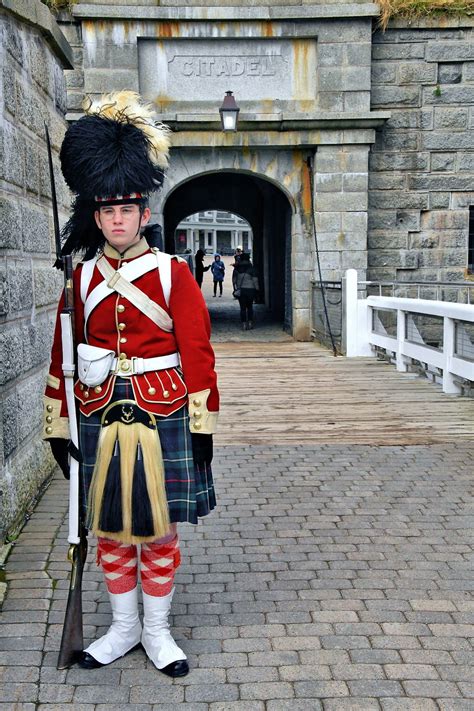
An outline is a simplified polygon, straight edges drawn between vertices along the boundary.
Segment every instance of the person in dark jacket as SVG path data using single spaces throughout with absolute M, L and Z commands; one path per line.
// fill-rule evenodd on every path
M 216 297 L 217 293 L 217 288 L 219 285 L 219 296 L 222 297 L 223 287 L 223 283 L 225 275 L 225 265 L 221 258 L 220 254 L 215 254 L 214 261 L 211 265 L 211 270 L 213 277 L 213 296 Z
M 253 305 L 258 289 L 258 279 L 254 268 L 250 260 L 250 255 L 247 253 L 242 253 L 239 260 L 234 269 L 232 277 L 234 296 L 239 300 L 241 321 L 243 330 L 249 330 L 253 329 Z
M 211 265 L 205 267 L 203 263 L 204 258 L 205 254 L 204 250 L 198 249 L 195 255 L 195 278 L 200 288 L 202 287 L 203 278 L 203 274 L 210 269 Z

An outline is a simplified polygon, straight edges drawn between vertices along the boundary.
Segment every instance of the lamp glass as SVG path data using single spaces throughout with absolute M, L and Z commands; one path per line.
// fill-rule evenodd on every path
M 233 112 L 223 112 L 223 126 L 224 130 L 230 131 L 234 131 L 236 127 L 236 113 L 232 111 Z

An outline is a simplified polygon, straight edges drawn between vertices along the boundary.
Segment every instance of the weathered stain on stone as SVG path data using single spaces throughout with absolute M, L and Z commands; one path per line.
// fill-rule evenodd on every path
M 158 95 L 153 99 L 153 103 L 156 105 L 158 110 L 162 113 L 166 111 L 172 102 L 170 98 L 165 95 Z
M 299 111 L 302 113 L 310 113 L 314 108 L 314 100 L 312 99 L 299 99 L 298 104 Z
M 298 38 L 292 41 L 292 48 L 294 56 L 294 88 L 293 95 L 295 99 L 306 99 L 315 94 L 314 85 L 314 76 L 310 68 L 316 67 L 315 45 L 314 40 L 310 40 Z
M 260 108 L 262 113 L 270 114 L 274 113 L 275 109 L 274 103 L 274 99 L 265 99 L 265 98 L 261 100 L 260 104 Z
M 340 232 L 337 237 L 336 243 L 337 242 L 338 249 L 343 249 L 345 245 L 346 241 L 346 236 L 344 232 Z
M 263 22 L 261 25 L 262 36 L 267 37 L 271 37 L 275 36 L 275 31 L 273 23 L 270 21 L 266 22 Z
M 155 31 L 157 37 L 166 38 L 180 37 L 182 30 L 182 23 L 174 21 L 168 21 L 164 22 L 160 22 L 156 24 Z
M 293 156 L 295 163 L 298 162 L 298 165 L 301 166 L 301 204 L 303 215 L 307 218 L 311 216 L 312 210 L 311 183 L 311 178 L 309 168 L 306 161 L 302 160 L 302 157 L 300 153 L 294 153 Z

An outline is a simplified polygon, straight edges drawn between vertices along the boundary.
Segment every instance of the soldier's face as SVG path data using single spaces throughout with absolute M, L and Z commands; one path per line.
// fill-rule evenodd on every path
M 142 215 L 140 216 L 139 206 L 135 204 L 104 206 L 94 213 L 97 226 L 101 229 L 108 243 L 121 253 L 140 240 L 140 227 L 147 224 L 151 216 L 151 212 L 149 208 L 145 208 Z

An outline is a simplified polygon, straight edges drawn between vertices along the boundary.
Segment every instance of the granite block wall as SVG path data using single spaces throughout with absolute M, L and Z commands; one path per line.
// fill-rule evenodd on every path
M 374 35 L 372 51 L 372 109 L 389 109 L 393 115 L 383 128 L 377 131 L 377 138 L 369 156 L 368 279 L 380 280 L 458 281 L 473 278 L 467 273 L 468 257 L 469 205 L 474 205 L 474 29 L 469 21 L 463 26 L 461 21 L 438 27 L 410 27 L 395 23 L 384 33 L 378 32 Z
M 0 543 L 20 525 L 28 508 L 41 486 L 52 472 L 54 463 L 49 450 L 39 439 L 42 416 L 42 397 L 49 358 L 52 330 L 62 278 L 52 267 L 54 252 L 50 187 L 45 140 L 44 121 L 48 124 L 54 150 L 58 194 L 64 218 L 69 202 L 69 195 L 60 177 L 57 156 L 66 124 L 64 119 L 66 96 L 63 68 L 68 65 L 67 57 L 68 47 L 48 9 L 37 0 L 25 0 L 16 11 L 11 11 L 3 7 L 0 11 L 0 65 L 0 138 L 2 149 L 0 168 L 0 385 L 1 391 L 0 436 Z

